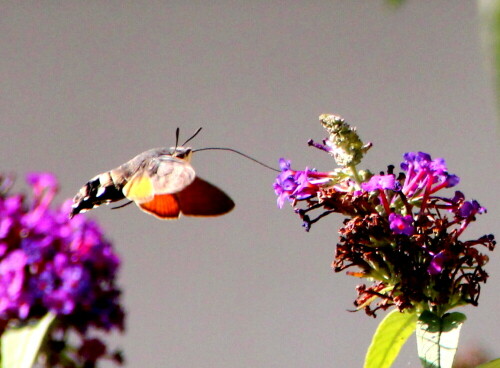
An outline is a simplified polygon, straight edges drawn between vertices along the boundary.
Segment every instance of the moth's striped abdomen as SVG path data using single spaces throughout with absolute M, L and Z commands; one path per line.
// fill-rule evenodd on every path
M 107 204 L 124 199 L 125 197 L 122 191 L 123 183 L 115 183 L 112 172 L 107 172 L 98 175 L 85 184 L 74 197 L 73 202 L 72 210 L 70 214 L 70 218 L 81 212 L 85 212 L 102 204 Z

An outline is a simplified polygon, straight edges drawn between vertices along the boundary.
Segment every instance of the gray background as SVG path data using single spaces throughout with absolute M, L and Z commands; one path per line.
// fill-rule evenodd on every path
M 450 171 L 462 177 L 461 190 L 490 209 L 467 234 L 473 236 L 496 231 L 498 212 L 498 141 L 493 94 L 481 50 L 475 1 L 411 1 L 395 12 L 382 1 L 274 1 L 270 2 L 216 1 L 0 2 L 0 125 L 1 172 L 14 171 L 22 178 L 30 169 L 56 172 L 62 187 L 59 199 L 70 197 L 92 176 L 115 167 L 147 148 L 173 145 L 176 126 L 186 138 L 200 126 L 205 128 L 192 144 L 196 147 L 220 145 L 231 146 L 274 165 L 281 156 L 292 159 L 295 169 L 311 165 L 321 170 L 333 169 L 334 163 L 326 154 L 306 146 L 307 139 L 326 136 L 317 119 L 320 113 L 339 113 L 356 126 L 364 139 L 375 144 L 363 165 L 377 172 L 390 163 L 398 164 L 404 151 L 422 150 L 447 159 Z M 272 187 L 274 173 L 230 153 L 214 151 L 197 154 L 192 162 L 199 175 L 219 185 L 233 197 L 238 207 L 229 215 L 215 219 L 188 219 L 162 223 L 132 206 L 115 212 L 103 207 L 88 214 L 100 221 L 124 260 L 120 281 L 128 314 L 126 335 L 113 341 L 125 349 L 129 367 L 359 367 L 378 321 L 361 313 L 350 313 L 358 280 L 332 272 L 330 266 L 341 218 L 332 215 L 305 233 L 289 207 L 278 211 Z M 500 282 L 499 257 L 495 254 L 487 268 L 492 276 L 482 291 L 479 308 L 462 309 L 468 316 L 460 344 L 477 343 L 499 356 L 500 327 L 497 316 Z M 416 366 L 414 339 L 397 362 L 398 367 Z

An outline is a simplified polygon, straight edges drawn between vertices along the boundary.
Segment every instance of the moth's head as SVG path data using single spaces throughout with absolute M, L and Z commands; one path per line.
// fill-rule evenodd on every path
M 185 160 L 189 162 L 191 161 L 192 151 L 193 150 L 189 147 L 184 147 L 181 146 L 177 147 L 171 147 L 170 150 L 172 156 L 181 159 Z
M 179 128 L 176 129 L 176 146 L 170 148 L 170 154 L 174 157 L 185 160 L 185 161 L 190 162 L 191 160 L 192 153 L 192 149 L 188 147 L 184 147 L 187 143 L 193 139 L 201 130 L 201 126 L 194 134 L 181 145 L 180 146 L 178 145 L 179 141 Z

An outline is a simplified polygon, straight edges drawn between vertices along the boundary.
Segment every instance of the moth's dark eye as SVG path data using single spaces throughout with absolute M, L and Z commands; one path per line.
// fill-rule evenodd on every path
M 176 157 L 183 159 L 189 157 L 192 151 L 190 148 L 178 147 L 177 148 L 173 154 Z

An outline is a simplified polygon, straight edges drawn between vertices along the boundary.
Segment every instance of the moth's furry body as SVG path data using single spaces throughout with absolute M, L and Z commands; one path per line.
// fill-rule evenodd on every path
M 228 212 L 234 207 L 234 203 L 224 192 L 201 179 L 196 177 L 195 172 L 190 163 L 192 152 L 190 148 L 177 147 L 173 148 L 156 148 L 143 152 L 124 164 L 114 169 L 95 176 L 83 186 L 74 198 L 72 211 L 70 217 L 93 208 L 121 200 L 126 198 L 136 203 L 143 211 L 165 219 L 178 218 L 181 213 L 194 216 L 214 216 Z

